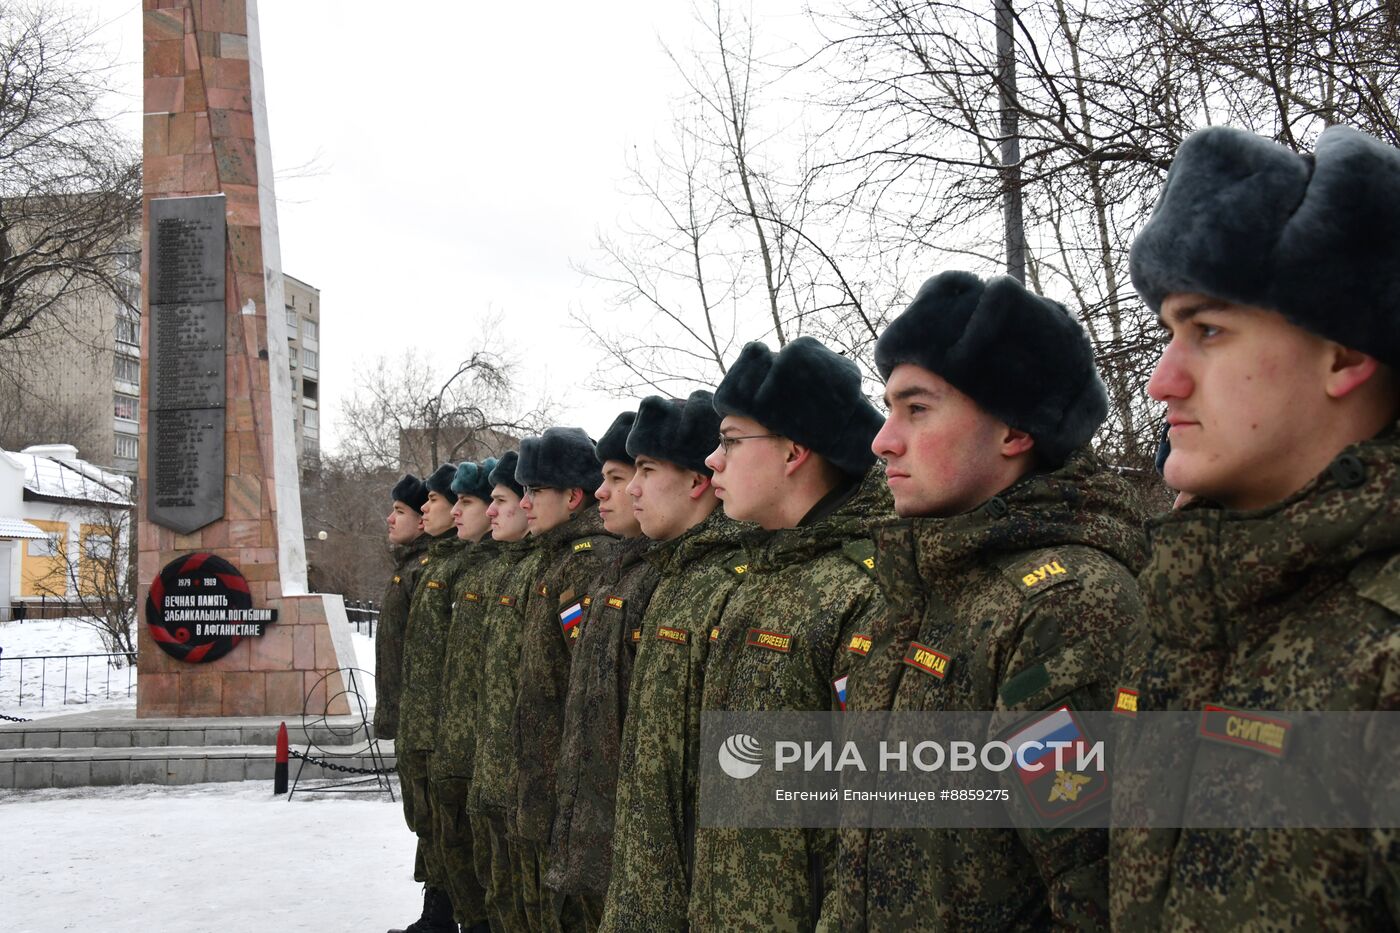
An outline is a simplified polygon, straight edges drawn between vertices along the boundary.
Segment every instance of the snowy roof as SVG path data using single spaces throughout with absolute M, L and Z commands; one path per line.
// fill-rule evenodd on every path
M 22 519 L 0 516 L 0 540 L 27 539 L 41 539 L 46 537 L 46 533 L 37 527 Z
M 73 457 L 48 456 L 30 452 L 28 447 L 23 453 L 5 452 L 8 456 L 23 467 L 25 473 L 24 486 L 27 493 L 47 498 L 90 503 L 106 503 L 118 505 L 131 505 L 131 480 L 123 475 L 106 471 L 86 461 Z

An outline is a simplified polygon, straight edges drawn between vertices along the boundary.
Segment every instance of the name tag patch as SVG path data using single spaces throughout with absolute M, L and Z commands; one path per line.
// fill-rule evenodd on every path
M 634 628 L 631 633 L 631 640 L 634 644 L 640 642 L 642 635 L 642 628 Z
M 847 647 L 850 652 L 863 656 L 867 655 L 871 648 L 873 643 L 870 636 L 862 634 L 856 634 L 851 639 Z
M 472 602 L 478 602 L 480 598 L 479 594 L 470 591 L 462 593 L 462 597 L 463 601 Z
M 426 584 L 427 588 L 430 589 L 439 590 L 444 588 L 444 583 L 436 580 L 429 580 Z
M 658 639 L 665 640 L 684 645 L 688 643 L 688 632 L 683 629 L 674 628 L 666 626 L 659 626 L 656 635 Z
M 720 628 L 717 626 L 711 628 L 709 635 L 709 640 L 716 643 L 719 639 L 720 633 Z
M 903 661 L 905 664 L 941 679 L 946 678 L 948 667 L 951 661 L 951 657 L 935 649 L 912 641 Z
M 764 648 L 784 653 L 790 652 L 793 636 L 750 627 L 746 642 L 748 646 Z
M 1138 691 L 1126 688 L 1118 688 L 1113 707 L 1113 712 L 1131 717 L 1136 717 L 1138 710 Z
M 1274 757 L 1282 758 L 1286 753 L 1288 736 L 1293 724 L 1288 721 L 1245 711 L 1207 704 L 1203 708 L 1199 735 L 1208 740 L 1241 747 Z
M 609 608 L 619 610 L 623 609 L 625 602 L 623 598 L 616 596 L 607 596 L 605 605 Z
M 1068 574 L 1068 570 L 1063 565 L 1059 559 L 1054 559 L 1046 563 L 1042 564 L 1023 575 L 1020 582 L 1027 588 L 1034 588 L 1045 581 L 1050 579 Z
M 498 603 L 503 606 L 513 607 L 516 601 L 515 597 L 502 595 L 498 597 Z

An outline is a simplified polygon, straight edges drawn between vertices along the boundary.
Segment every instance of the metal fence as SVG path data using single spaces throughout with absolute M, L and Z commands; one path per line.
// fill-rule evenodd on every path
M 93 700 L 133 695 L 136 677 L 135 656 L 123 653 L 50 656 L 0 656 L 0 702 L 22 707 L 28 702 L 30 706 L 82 704 Z M 115 667 L 113 661 L 120 658 L 125 669 Z
M 348 600 L 345 604 L 347 616 L 351 624 L 355 626 L 357 633 L 366 635 L 370 638 L 374 638 L 379 611 L 375 603 L 371 600 L 362 601 Z
M 65 599 L 40 596 L 36 599 L 27 599 L 14 602 L 0 604 L 0 622 L 19 622 L 36 620 L 65 618 L 90 614 L 79 602 L 71 602 Z

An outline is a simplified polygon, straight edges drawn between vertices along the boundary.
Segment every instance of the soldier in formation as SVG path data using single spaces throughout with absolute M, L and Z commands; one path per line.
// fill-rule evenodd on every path
M 1181 496 L 1173 512 L 1147 521 L 1126 481 L 1089 450 L 1108 408 L 1088 337 L 1063 306 L 1010 280 L 949 271 L 931 278 L 875 343 L 888 418 L 866 401 L 858 367 L 810 338 L 745 346 L 715 391 L 645 399 L 594 443 L 580 428 L 551 428 L 495 461 L 444 466 L 422 483 L 407 475 L 394 488 L 390 532 L 396 563 L 378 633 L 379 735 L 394 738 L 425 911 L 410 930 L 613 930 L 1394 929 L 1400 921 L 1400 845 L 1392 829 L 1102 829 L 1084 825 L 1110 801 L 1100 779 L 1085 775 L 1046 799 L 1028 779 L 1006 807 L 1017 829 L 749 829 L 700 824 L 700 808 L 721 806 L 699 783 L 701 714 L 878 710 L 994 713 L 992 740 L 1042 734 L 1051 722 L 1089 742 L 1088 710 L 1268 712 L 1286 739 L 1289 710 L 1392 711 L 1400 707 L 1400 315 L 1400 152 L 1344 127 L 1330 127 L 1307 157 L 1235 129 L 1209 128 L 1183 142 L 1154 213 L 1131 249 L 1132 280 L 1168 336 L 1147 392 L 1166 407 L 1169 437 L 1159 468 Z M 1171 770 L 1191 796 L 1193 774 L 1244 768 L 1258 748 L 1187 741 L 1171 749 Z

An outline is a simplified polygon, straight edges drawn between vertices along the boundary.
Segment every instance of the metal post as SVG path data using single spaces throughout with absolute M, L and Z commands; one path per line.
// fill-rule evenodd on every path
M 1001 157 L 1003 189 L 1004 229 L 1007 274 L 1021 283 L 1025 282 L 1025 258 L 1026 248 L 1023 222 L 1018 114 L 1016 107 L 1016 67 L 1011 0 L 993 0 L 997 35 L 997 81 L 1000 111 Z

